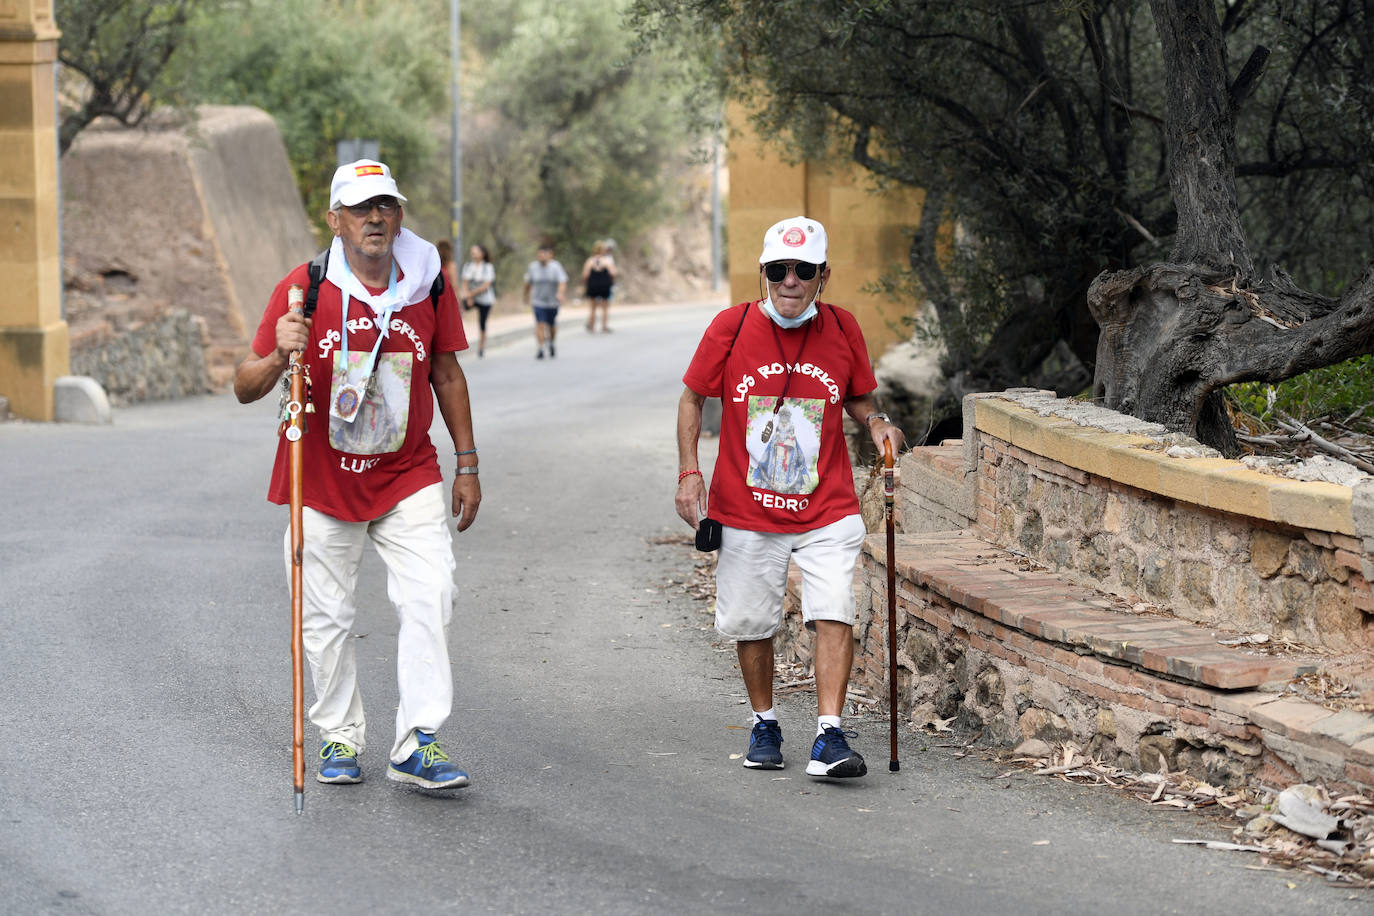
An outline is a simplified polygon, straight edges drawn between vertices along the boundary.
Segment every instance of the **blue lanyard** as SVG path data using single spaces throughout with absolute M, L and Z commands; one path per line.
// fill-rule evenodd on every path
M 344 371 L 349 384 L 357 384 L 358 379 L 371 376 L 377 360 L 382 340 L 386 335 L 386 326 L 393 308 L 389 306 L 379 315 L 375 316 L 378 335 L 365 371 L 357 375 L 352 371 L 349 360 L 347 317 L 350 303 L 349 293 L 345 290 L 341 290 L 342 298 L 341 321 L 341 350 Z M 397 267 L 394 258 L 391 265 L 387 291 L 393 301 L 397 282 Z M 345 257 L 343 267 L 346 276 L 354 277 Z

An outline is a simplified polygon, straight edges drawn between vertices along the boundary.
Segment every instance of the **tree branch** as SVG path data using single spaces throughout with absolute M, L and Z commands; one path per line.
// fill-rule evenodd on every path
M 1249 98 L 1265 71 L 1270 54 L 1269 48 L 1262 46 L 1257 46 L 1236 78 L 1229 87 L 1228 92 L 1232 112 L 1239 111 L 1245 100 Z

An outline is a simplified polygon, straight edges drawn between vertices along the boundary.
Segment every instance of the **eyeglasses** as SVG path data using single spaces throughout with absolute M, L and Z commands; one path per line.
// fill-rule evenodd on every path
M 766 264 L 764 268 L 764 274 L 768 281 L 774 283 L 782 283 L 786 278 L 789 270 L 794 273 L 799 281 L 806 282 L 814 279 L 820 270 L 820 266 L 809 262 L 799 261 L 792 264 L 774 262 Z
M 344 208 L 356 217 L 363 218 L 369 216 L 375 206 L 382 217 L 389 217 L 395 214 L 399 208 L 399 202 L 392 197 L 379 197 L 354 205 L 349 205 Z

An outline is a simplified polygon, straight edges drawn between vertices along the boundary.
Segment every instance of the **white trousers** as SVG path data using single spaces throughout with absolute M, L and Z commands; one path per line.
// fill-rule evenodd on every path
M 354 596 L 364 545 L 370 539 L 387 569 L 388 596 L 398 615 L 397 678 L 400 700 L 396 715 L 396 738 L 390 754 L 391 761 L 401 763 L 417 748 L 416 729 L 432 733 L 445 723 L 452 710 L 453 680 L 447 645 L 447 629 L 457 591 L 454 575 L 456 569 L 442 484 L 433 484 L 404 499 L 376 520 L 358 523 L 344 522 L 306 506 L 303 511 L 303 644 L 311 670 L 316 699 L 308 714 L 324 742 L 339 741 L 362 751 L 366 745 L 363 704 L 358 684 L 353 627 L 356 615 Z M 284 540 L 288 584 L 291 572 L 289 525 Z

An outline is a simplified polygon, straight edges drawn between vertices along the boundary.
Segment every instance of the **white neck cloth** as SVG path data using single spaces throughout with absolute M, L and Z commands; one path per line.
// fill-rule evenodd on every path
M 349 271 L 341 240 L 335 236 L 331 246 L 326 278 L 348 296 L 367 303 L 377 315 L 423 301 L 429 297 L 429 291 L 440 269 L 439 255 L 435 246 L 405 228 L 401 228 L 393 244 L 393 257 L 402 275 L 398 280 L 394 292 L 389 289 L 375 296 Z

